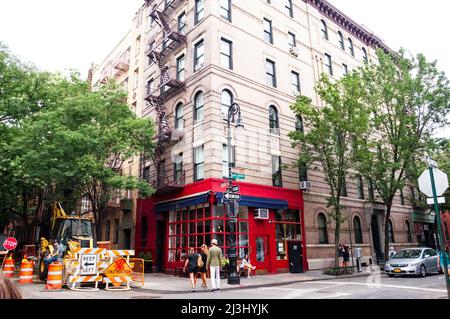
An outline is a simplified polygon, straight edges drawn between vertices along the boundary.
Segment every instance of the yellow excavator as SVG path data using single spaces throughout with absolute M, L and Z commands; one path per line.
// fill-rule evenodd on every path
M 67 266 L 69 260 L 73 260 L 75 256 L 74 251 L 75 247 L 92 248 L 97 247 L 94 235 L 93 222 L 93 218 L 89 217 L 82 217 L 82 214 L 66 214 L 60 203 L 54 202 L 52 209 L 51 229 L 49 238 L 41 237 L 40 240 L 38 256 L 39 276 L 41 280 L 46 280 L 48 269 L 48 265 L 53 261 L 59 260 L 63 259 L 63 263 Z

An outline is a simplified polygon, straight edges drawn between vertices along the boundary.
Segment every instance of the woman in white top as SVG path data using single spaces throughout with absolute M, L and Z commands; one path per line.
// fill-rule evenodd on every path
M 245 271 L 247 268 L 248 272 L 248 278 L 250 278 L 250 274 L 252 270 L 256 269 L 256 266 L 251 265 L 251 264 L 248 260 L 248 255 L 245 255 L 245 256 L 241 261 L 239 268 Z

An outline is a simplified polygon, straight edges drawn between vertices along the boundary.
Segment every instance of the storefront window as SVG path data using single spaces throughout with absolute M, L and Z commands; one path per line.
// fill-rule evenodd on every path
M 299 210 L 276 210 L 275 213 L 276 240 L 277 260 L 287 260 L 287 240 L 301 240 L 301 231 L 300 214 Z

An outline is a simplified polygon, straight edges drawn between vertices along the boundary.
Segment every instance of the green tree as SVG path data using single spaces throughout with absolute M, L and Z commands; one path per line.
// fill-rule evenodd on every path
M 345 220 L 341 211 L 345 208 L 342 204 L 343 191 L 346 173 L 353 167 L 353 148 L 357 147 L 358 136 L 365 135 L 368 129 L 369 112 L 362 102 L 362 98 L 364 91 L 357 76 L 352 73 L 337 81 L 331 81 L 326 75 L 322 76 L 316 87 L 317 92 L 323 102 L 321 106 L 313 105 L 311 99 L 301 95 L 291 107 L 295 114 L 302 117 L 305 125 L 305 131 L 292 131 L 289 135 L 294 145 L 299 147 L 299 156 L 298 163 L 305 163 L 309 166 L 317 163 L 321 166 L 330 190 L 330 195 L 328 199 L 328 206 L 332 209 L 328 214 L 335 223 L 335 266 L 338 267 L 338 247 L 340 239 L 341 225 Z
M 446 124 L 445 118 L 450 108 L 450 93 L 449 82 L 444 73 L 437 71 L 436 62 L 429 62 L 422 54 L 408 59 L 402 51 L 394 57 L 379 50 L 377 64 L 367 65 L 359 71 L 361 81 L 366 90 L 364 101 L 370 109 L 373 115 L 370 122 L 371 128 L 369 134 L 361 137 L 367 143 L 362 143 L 357 153 L 359 172 L 370 181 L 386 208 L 384 226 L 385 232 L 384 253 L 387 260 L 389 245 L 388 223 L 395 195 L 409 182 L 416 183 L 421 165 L 420 161 L 428 147 L 428 142 L 435 129 Z

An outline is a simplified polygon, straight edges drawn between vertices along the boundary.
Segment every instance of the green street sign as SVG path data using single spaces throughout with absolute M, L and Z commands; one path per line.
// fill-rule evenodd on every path
M 245 175 L 243 174 L 236 173 L 232 173 L 231 175 L 232 179 L 246 180 L 245 179 Z

